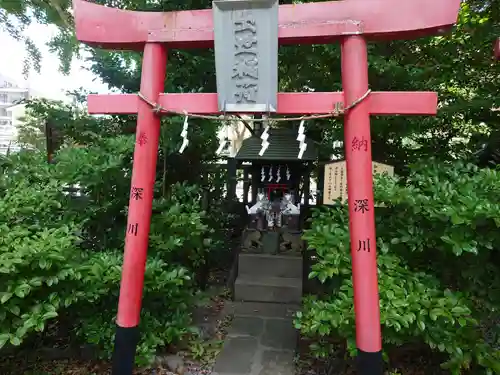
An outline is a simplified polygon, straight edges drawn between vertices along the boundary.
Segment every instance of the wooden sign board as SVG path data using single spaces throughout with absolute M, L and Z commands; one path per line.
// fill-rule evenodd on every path
M 326 164 L 324 171 L 324 178 L 323 203 L 327 205 L 333 205 L 339 197 L 344 204 L 347 199 L 347 182 L 346 161 L 339 161 Z M 394 176 L 394 167 L 386 164 L 376 162 L 372 162 L 372 171 L 373 175 L 386 173 L 390 176 Z

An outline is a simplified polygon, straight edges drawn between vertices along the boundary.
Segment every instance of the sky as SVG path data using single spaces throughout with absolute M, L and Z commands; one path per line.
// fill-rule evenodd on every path
M 81 87 L 99 93 L 105 93 L 110 92 L 105 84 L 91 72 L 85 69 L 89 65 L 80 60 L 73 61 L 70 74 L 66 76 L 58 71 L 59 63 L 58 57 L 54 54 L 50 53 L 46 44 L 56 32 L 56 28 L 51 25 L 32 24 L 25 32 L 35 43 L 42 53 L 41 69 L 41 73 L 36 73 L 33 69 L 30 73 L 29 80 L 25 81 L 22 74 L 23 61 L 26 54 L 23 42 L 19 42 L 14 39 L 6 32 L 0 31 L 0 45 L 2 48 L 2 56 L 0 59 L 0 75 L 7 77 L 13 80 L 24 87 L 29 87 L 41 95 L 54 99 L 65 99 L 64 91 L 75 89 Z

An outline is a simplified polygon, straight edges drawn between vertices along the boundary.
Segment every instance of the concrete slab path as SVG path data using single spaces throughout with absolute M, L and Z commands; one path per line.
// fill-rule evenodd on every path
M 269 303 L 236 302 L 228 306 L 228 313 L 234 316 L 222 350 L 217 359 L 212 374 L 225 375 L 295 375 L 294 359 L 298 336 L 293 324 L 293 316 L 299 306 Z

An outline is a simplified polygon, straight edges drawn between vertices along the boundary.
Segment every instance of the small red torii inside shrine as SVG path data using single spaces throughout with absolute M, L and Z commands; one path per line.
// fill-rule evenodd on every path
M 369 115 L 434 115 L 437 110 L 437 94 L 432 92 L 369 92 L 368 80 L 367 41 L 410 39 L 447 32 L 456 22 L 461 0 L 344 0 L 279 6 L 278 37 L 279 45 L 341 43 L 342 51 L 342 92 L 278 93 L 276 115 L 331 114 L 340 102 L 347 109 L 344 114 L 350 231 L 359 375 L 381 375 L 383 371 L 375 238 L 370 124 Z M 183 94 L 163 93 L 167 62 L 167 48 L 210 48 L 214 46 L 214 28 L 212 10 L 194 10 L 170 12 L 141 12 L 115 9 L 94 4 L 81 0 L 73 0 L 77 40 L 95 47 L 110 49 L 143 51 L 142 75 L 140 93 L 147 101 L 129 94 L 90 95 L 88 99 L 89 114 L 138 114 L 132 181 L 118 313 L 113 368 L 113 375 L 132 375 L 137 339 L 148 242 L 160 127 L 160 116 L 171 113 L 218 114 L 217 94 L 191 93 Z M 151 103 L 162 107 L 163 111 L 152 111 Z M 361 201 L 366 203 L 361 213 L 356 203 Z M 363 147 L 356 147 L 361 139 Z

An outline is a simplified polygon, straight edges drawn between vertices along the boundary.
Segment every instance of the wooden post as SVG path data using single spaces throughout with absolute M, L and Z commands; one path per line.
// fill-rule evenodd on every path
M 259 183 L 260 179 L 259 180 L 260 177 L 258 173 L 258 169 L 261 169 L 254 166 L 252 167 L 251 178 L 251 203 L 252 205 L 256 203 L 257 202 L 258 190 Z
M 227 160 L 227 167 L 226 171 L 227 175 L 227 180 L 226 184 L 227 188 L 227 197 L 228 201 L 235 201 L 237 182 L 237 160 L 233 157 L 228 157 Z
M 316 191 L 317 189 L 316 201 L 316 205 L 319 206 L 323 205 L 325 192 L 323 186 L 324 188 L 324 181 L 325 175 L 323 163 L 319 163 L 319 166 L 317 171 L 318 175 L 317 184 Z
M 310 188 L 311 168 L 311 167 L 308 162 L 305 167 L 304 182 L 303 181 L 304 199 L 304 206 L 306 214 L 308 212 L 310 199 L 309 198 L 311 190 Z
M 250 185 L 249 176 L 249 166 L 243 166 L 243 202 L 244 204 L 248 204 L 248 197 Z

